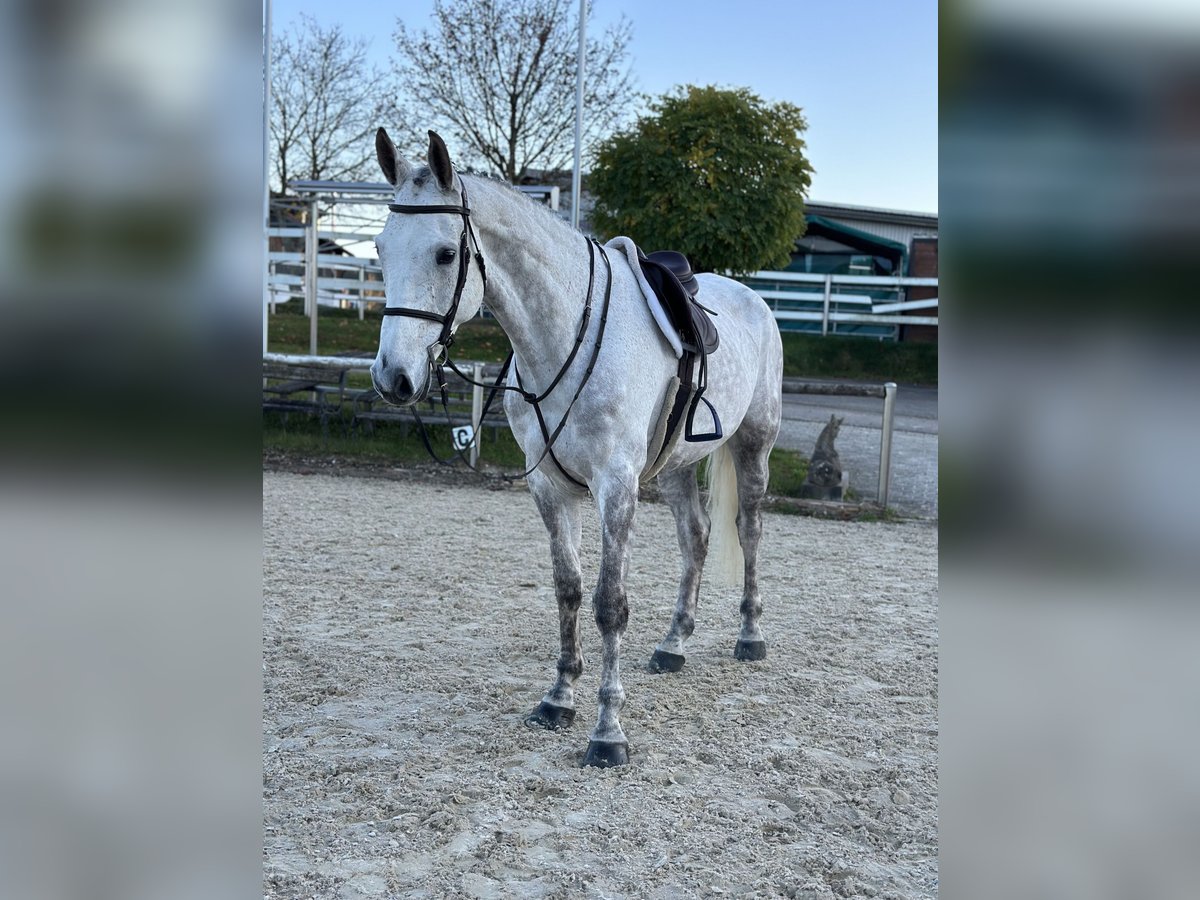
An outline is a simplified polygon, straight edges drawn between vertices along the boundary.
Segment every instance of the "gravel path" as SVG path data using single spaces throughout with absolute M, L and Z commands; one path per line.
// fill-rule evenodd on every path
M 669 621 L 678 566 L 673 524 L 666 506 L 641 504 L 628 583 L 632 618 L 624 642 L 625 725 L 633 764 L 617 771 L 577 767 L 595 716 L 597 632 L 586 614 L 578 718 L 570 731 L 549 734 L 521 723 L 550 682 L 558 649 L 545 531 L 526 492 L 424 481 L 265 472 L 264 477 L 264 895 L 277 898 L 432 897 L 933 897 L 937 892 L 937 533 L 929 524 L 847 523 L 768 514 L 763 543 L 764 625 L 771 652 L 766 662 L 745 664 L 730 656 L 739 624 L 734 592 L 705 587 L 685 671 L 675 676 L 651 676 L 644 664 Z M 598 543 L 594 512 L 584 520 L 584 582 L 595 577 Z

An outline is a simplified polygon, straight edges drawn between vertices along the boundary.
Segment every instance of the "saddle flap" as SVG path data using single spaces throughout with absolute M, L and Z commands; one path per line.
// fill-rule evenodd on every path
M 696 302 L 692 302 L 688 308 L 691 321 L 691 337 L 687 340 L 702 349 L 705 354 L 711 354 L 719 347 L 719 335 L 716 326 L 705 309 Z
M 685 270 L 688 280 L 699 288 L 684 255 L 672 251 L 659 251 L 647 257 L 640 257 L 639 261 L 646 279 L 658 296 L 669 319 L 685 345 L 691 345 L 697 352 L 712 353 L 719 347 L 719 334 L 709 315 L 694 299 L 694 294 L 688 290 L 671 267 L 659 260 L 665 257 L 670 258 L 676 267 Z

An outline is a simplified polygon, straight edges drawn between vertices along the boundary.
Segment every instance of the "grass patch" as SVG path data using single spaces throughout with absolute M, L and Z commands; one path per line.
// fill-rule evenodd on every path
M 926 384 L 937 384 L 938 349 L 936 344 L 895 343 L 855 337 L 826 336 L 786 332 L 782 334 L 784 356 L 784 375 L 788 377 L 829 378 Z M 373 354 L 377 351 L 382 315 L 368 312 L 361 322 L 356 311 L 320 308 L 318 327 L 318 354 L 323 355 L 356 352 Z M 500 363 L 510 350 L 509 341 L 495 320 L 478 318 L 462 323 L 457 332 L 453 355 L 459 359 Z M 279 311 L 268 319 L 268 348 L 271 352 L 305 354 L 309 352 L 309 319 L 301 314 L 299 302 L 294 301 L 278 306 Z
M 799 497 L 800 487 L 804 482 L 808 472 L 809 460 L 799 452 L 778 448 L 772 450 L 769 461 L 769 475 L 768 492 L 778 496 Z
M 319 309 L 318 332 L 318 355 L 334 355 L 353 352 L 374 354 L 378 348 L 382 315 L 370 312 L 360 321 L 356 310 L 328 309 L 323 307 Z M 453 353 L 456 358 L 501 363 L 511 348 L 507 338 L 495 320 L 477 318 L 461 324 L 456 333 Z M 277 353 L 308 354 L 310 320 L 301 313 L 300 305 L 279 305 L 277 314 L 268 317 L 268 351 Z M 431 322 L 431 341 L 437 334 Z
M 264 451 L 297 458 L 304 463 L 322 459 L 335 465 L 341 460 L 396 467 L 427 466 L 432 463 L 413 423 L 407 429 L 399 423 L 377 423 L 374 433 L 349 433 L 336 421 L 331 421 L 329 437 L 324 436 L 316 418 L 293 414 L 285 421 L 281 413 L 264 412 L 262 440 Z M 794 451 L 775 449 L 771 453 L 768 492 L 771 496 L 764 508 L 778 513 L 870 522 L 894 522 L 902 519 L 893 509 L 880 509 L 858 504 L 858 496 L 847 491 L 846 503 L 813 504 L 796 498 L 807 474 L 809 459 Z M 495 437 L 487 428 L 481 437 L 481 467 L 516 474 L 525 467 L 525 457 L 507 429 L 500 429 Z M 443 459 L 453 456 L 448 427 L 430 425 L 431 440 Z M 474 478 L 461 463 L 456 463 L 464 479 Z
M 268 412 L 263 415 L 262 449 L 304 456 L 349 458 L 372 462 L 395 464 L 414 464 L 431 462 L 415 424 L 406 427 L 401 423 L 376 423 L 374 431 L 349 433 L 349 420 L 330 422 L 328 437 L 323 434 L 319 423 L 315 418 L 292 413 L 285 419 L 282 413 Z M 524 456 L 508 428 L 500 428 L 494 436 L 491 429 L 485 427 L 480 436 L 480 456 L 482 463 L 515 469 L 524 468 Z M 444 459 L 454 455 L 449 426 L 428 424 L 430 439 L 436 451 Z M 428 422 L 431 417 L 423 416 Z
M 406 428 L 400 423 L 376 423 L 374 433 L 348 433 L 348 420 L 330 422 L 328 438 L 324 435 L 317 419 L 292 413 L 285 419 L 282 413 L 268 412 L 263 415 L 263 450 L 308 457 L 335 457 L 387 464 L 410 465 L 431 462 L 414 423 Z M 796 497 L 807 474 L 809 460 L 795 451 L 776 449 L 771 453 L 769 493 L 779 496 Z M 480 457 L 484 464 L 515 470 L 524 469 L 525 457 L 509 430 L 501 427 L 494 437 L 490 429 L 485 428 L 481 436 Z M 432 444 L 443 459 L 453 454 L 448 426 L 429 425 Z
M 903 517 L 890 507 L 885 508 L 877 508 L 873 510 L 863 512 L 857 517 L 856 521 L 867 522 L 872 522 L 894 523 L 903 521 Z

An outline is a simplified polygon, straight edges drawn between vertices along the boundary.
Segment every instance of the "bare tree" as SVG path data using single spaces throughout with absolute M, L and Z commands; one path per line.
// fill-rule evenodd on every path
M 564 168 L 572 156 L 578 43 L 578 20 L 572 0 L 435 0 L 430 30 L 411 31 L 400 21 L 394 38 L 400 58 L 393 65 L 406 95 L 425 106 L 426 127 L 438 126 L 479 163 L 511 182 L 517 182 L 533 166 L 547 169 Z M 626 56 L 632 28 L 624 16 L 598 38 L 588 40 L 584 103 L 585 145 L 590 148 L 617 125 L 634 99 Z
M 281 193 L 286 193 L 289 179 L 336 180 L 370 180 L 375 174 L 373 133 L 381 121 L 395 117 L 395 93 L 390 74 L 367 64 L 367 40 L 347 37 L 338 25 L 323 29 L 312 17 L 302 16 L 299 24 L 275 39 L 273 46 L 272 114 L 270 124 L 275 173 Z

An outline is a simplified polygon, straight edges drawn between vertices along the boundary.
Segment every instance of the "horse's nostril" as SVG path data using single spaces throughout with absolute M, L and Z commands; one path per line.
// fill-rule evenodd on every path
M 410 380 L 406 374 L 400 372 L 394 381 L 393 388 L 393 393 L 400 398 L 407 399 L 413 395 L 413 386 Z

